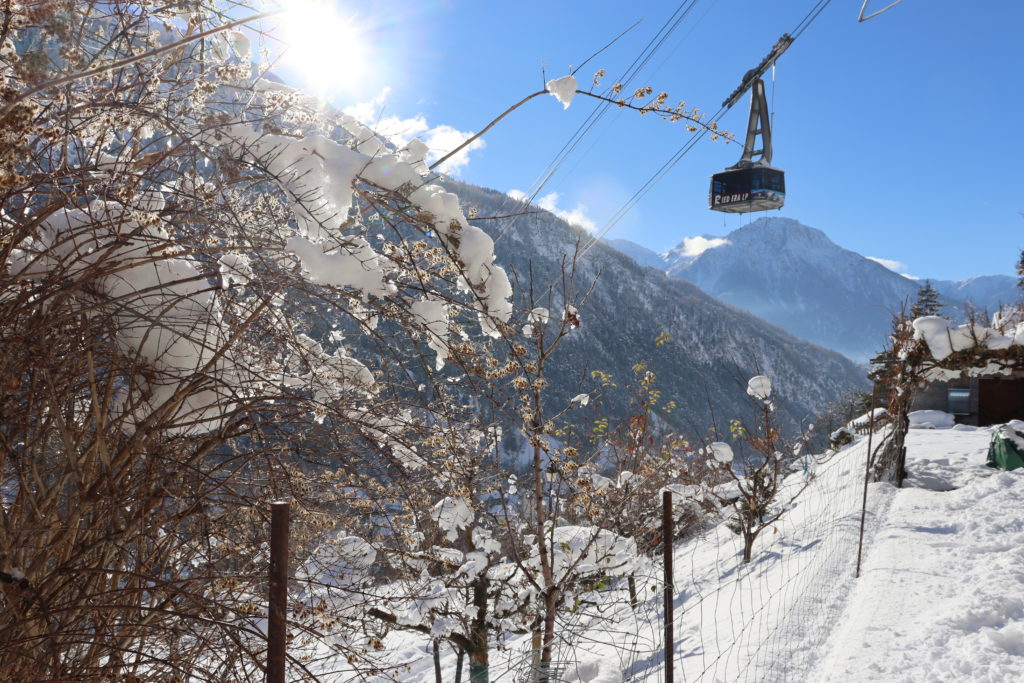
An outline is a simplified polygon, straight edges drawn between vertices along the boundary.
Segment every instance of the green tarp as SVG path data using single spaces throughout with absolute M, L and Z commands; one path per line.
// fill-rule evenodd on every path
M 1008 470 L 1024 467 L 1024 435 L 1007 426 L 998 427 L 993 435 L 988 453 L 987 466 Z

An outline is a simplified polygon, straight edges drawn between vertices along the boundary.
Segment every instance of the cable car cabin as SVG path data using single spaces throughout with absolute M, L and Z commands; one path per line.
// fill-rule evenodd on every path
M 736 213 L 743 213 L 781 208 L 784 204 L 785 194 L 784 171 L 767 165 L 755 165 L 727 169 L 712 176 L 709 194 L 709 208 L 718 211 Z

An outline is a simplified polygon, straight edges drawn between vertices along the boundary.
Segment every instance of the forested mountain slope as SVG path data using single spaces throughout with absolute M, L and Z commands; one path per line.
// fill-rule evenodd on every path
M 594 290 L 581 311 L 581 328 L 571 335 L 556 357 L 549 397 L 556 404 L 592 388 L 591 369 L 611 373 L 617 386 L 608 389 L 594 414 L 628 415 L 629 408 L 627 385 L 635 363 L 646 362 L 657 375 L 657 387 L 663 391 L 663 402 L 674 399 L 679 407 L 662 417 L 676 430 L 703 434 L 709 426 L 727 427 L 729 418 L 746 418 L 751 408 L 744 390 L 749 376 L 767 373 L 776 384 L 780 417 L 791 427 L 845 393 L 865 387 L 864 372 L 842 355 L 795 338 L 785 331 L 711 297 L 692 284 L 637 265 L 632 259 L 599 241 L 579 261 L 575 289 L 585 289 L 596 280 Z M 519 275 L 521 289 L 526 288 L 531 271 L 535 291 L 541 292 L 550 287 L 552 312 L 562 310 L 562 263 L 571 260 L 578 241 L 587 242 L 590 237 L 546 211 L 532 211 L 527 215 L 476 222 L 496 239 L 497 261 Z M 501 193 L 466 184 L 451 183 L 465 205 L 482 217 L 505 215 L 526 209 Z M 655 339 L 665 331 L 669 340 L 656 349 Z

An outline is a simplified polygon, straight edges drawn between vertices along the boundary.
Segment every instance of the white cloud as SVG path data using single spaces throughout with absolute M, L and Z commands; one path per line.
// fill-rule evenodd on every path
M 443 125 L 430 129 L 426 134 L 425 143 L 431 151 L 428 155 L 428 160 L 433 161 L 444 156 L 471 137 L 475 133 L 459 131 L 447 125 Z M 440 169 L 446 173 L 454 175 L 469 162 L 469 152 L 482 148 L 486 145 L 482 139 L 477 139 L 456 154 L 441 165 Z
M 428 146 L 427 162 L 430 164 L 446 155 L 473 135 L 472 131 L 464 132 L 443 124 L 432 128 L 423 114 L 408 118 L 402 118 L 395 116 L 381 116 L 391 89 L 386 87 L 371 100 L 345 108 L 344 112 L 351 115 L 397 146 L 402 147 L 417 136 Z M 483 139 L 478 139 L 440 166 L 440 170 L 451 175 L 457 175 L 469 162 L 469 152 L 485 147 Z
M 592 233 L 597 233 L 597 226 L 595 222 L 586 215 L 586 206 L 578 202 L 573 210 L 568 211 L 561 209 L 557 206 L 559 195 L 557 192 L 552 192 L 538 199 L 537 205 L 541 208 L 546 210 L 561 218 L 570 224 L 584 229 Z
M 688 237 L 684 238 L 682 255 L 686 257 L 695 257 L 700 255 L 710 249 L 731 244 L 730 241 L 724 238 L 706 238 L 702 236 L 696 236 L 694 237 Z
M 391 91 L 391 87 L 384 87 L 371 101 L 354 104 L 343 109 L 343 112 L 352 116 L 361 122 L 367 125 L 372 125 L 380 115 L 384 108 L 385 103 Z
M 907 269 L 907 266 L 901 262 L 894 260 L 875 257 L 868 256 L 867 258 L 879 264 L 892 271 L 897 272 Z
M 557 192 L 551 192 L 537 199 L 535 205 L 557 216 L 570 224 L 584 229 L 592 233 L 597 233 L 597 225 L 587 214 L 587 207 L 580 202 L 570 211 L 559 208 L 558 203 L 560 196 Z M 523 191 L 516 189 L 511 189 L 505 193 L 512 199 L 521 202 L 527 202 L 530 197 Z

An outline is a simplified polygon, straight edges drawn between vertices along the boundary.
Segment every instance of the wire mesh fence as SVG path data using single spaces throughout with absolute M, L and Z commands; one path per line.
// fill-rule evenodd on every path
M 722 522 L 675 548 L 674 559 L 674 647 L 671 654 L 675 681 L 775 681 L 804 676 L 820 656 L 833 621 L 839 619 L 848 585 L 854 575 L 868 445 L 862 440 L 827 458 L 811 462 L 785 479 L 787 488 L 808 485 L 774 526 L 758 540 L 751 563 L 742 563 L 742 540 Z M 633 576 L 637 598 L 632 601 L 626 579 L 617 580 L 605 590 L 583 598 L 561 613 L 553 662 L 547 673 L 547 681 L 632 681 L 650 683 L 665 681 L 663 578 L 661 561 L 651 561 Z M 511 647 L 495 674 L 506 671 L 517 681 L 545 681 L 524 640 L 525 650 Z M 872 496 L 868 515 L 876 515 L 889 498 Z

